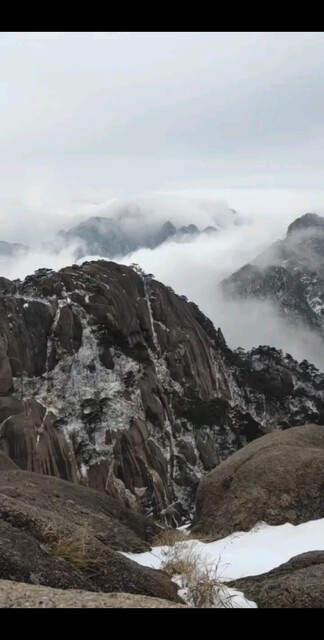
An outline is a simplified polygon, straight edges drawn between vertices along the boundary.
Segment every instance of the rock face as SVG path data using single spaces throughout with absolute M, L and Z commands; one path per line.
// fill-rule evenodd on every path
M 268 347 L 260 347 L 249 352 L 231 352 L 223 336 L 196 306 L 152 278 L 131 268 L 102 260 L 72 266 L 56 272 L 44 269 L 20 282 L 0 281 L 0 345 L 2 357 L 0 401 L 0 447 L 20 468 L 85 484 L 104 491 L 133 509 L 160 517 L 168 524 L 181 524 L 193 509 L 196 488 L 201 476 L 242 446 L 278 426 L 284 428 L 309 422 L 324 423 L 324 376 L 305 361 L 299 364 L 289 356 Z
M 4 580 L 0 580 L 0 608 L 110 608 L 188 608 L 187 606 L 158 598 L 124 593 L 95 593 L 73 589 L 64 590 L 41 586 L 27 584 Z
M 11 460 L 23 469 L 30 470 L 47 475 L 57 476 L 76 483 L 78 479 L 76 464 L 67 441 L 63 434 L 55 428 L 56 416 L 32 398 L 24 403 L 22 412 L 9 416 L 2 424 L 0 439 L 4 451 Z
M 288 430 L 273 432 L 249 444 L 224 461 L 202 480 L 198 489 L 193 532 L 210 536 L 214 539 L 222 538 L 236 531 L 248 531 L 257 523 L 263 521 L 271 525 L 279 525 L 288 522 L 295 525 L 311 520 L 324 517 L 324 500 L 323 496 L 324 478 L 324 428 L 316 425 L 307 425 Z
M 255 601 L 259 608 L 324 608 L 324 551 L 313 551 L 296 556 L 284 564 L 265 574 L 245 578 L 231 582 L 229 585 L 242 591 L 248 599 Z
M 301 325 L 319 334 L 324 338 L 324 218 L 314 214 L 308 213 L 293 222 L 288 228 L 286 238 L 275 243 L 255 259 L 253 263 L 244 266 L 230 277 L 223 281 L 222 288 L 226 296 L 233 298 L 268 300 L 274 303 L 280 314 L 293 325 Z
M 57 588 L 107 592 L 118 591 L 164 598 L 178 602 L 177 587 L 161 572 L 145 568 L 119 554 L 117 550 L 143 551 L 150 548 L 148 542 L 159 529 L 154 523 L 143 516 L 125 508 L 118 502 L 103 493 L 55 478 L 22 471 L 0 471 L 0 578 L 33 584 L 39 584 Z
M 19 467 L 18 466 L 14 464 L 14 462 L 7 457 L 4 453 L 0 451 L 0 471 L 3 471 L 17 469 L 18 471 Z

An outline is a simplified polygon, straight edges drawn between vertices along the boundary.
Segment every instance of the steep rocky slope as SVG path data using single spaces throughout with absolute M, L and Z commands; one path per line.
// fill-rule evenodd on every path
M 200 477 L 223 459 L 255 438 L 278 426 L 284 428 L 309 422 L 324 423 L 324 376 L 306 362 L 299 364 L 290 357 L 268 347 L 260 347 L 250 352 L 233 352 L 227 347 L 223 336 L 196 306 L 155 280 L 128 267 L 101 260 L 72 266 L 58 271 L 40 270 L 22 282 L 0 279 L 0 442 L 2 450 L 21 468 L 85 484 L 105 491 L 125 504 L 148 514 L 154 513 L 170 524 L 182 522 L 192 509 L 195 492 Z
M 1 451 L 0 452 L 0 471 L 14 470 L 18 470 L 20 468 L 11 460 Z
M 303 325 L 324 337 L 324 218 L 312 213 L 307 213 L 293 222 L 288 228 L 286 238 L 275 243 L 255 259 L 253 263 L 246 265 L 222 282 L 222 288 L 226 296 L 233 298 L 268 300 L 274 303 L 281 315 L 293 325 Z

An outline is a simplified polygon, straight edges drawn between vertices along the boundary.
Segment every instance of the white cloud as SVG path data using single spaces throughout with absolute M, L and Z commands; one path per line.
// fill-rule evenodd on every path
M 128 36 L 130 32 L 94 32 L 93 31 L 92 36 L 94 40 L 113 40 L 124 37 L 124 36 Z
M 156 278 L 197 303 L 203 312 L 210 317 L 216 326 L 220 326 L 231 348 L 241 347 L 248 348 L 262 344 L 270 344 L 290 353 L 298 359 L 307 358 L 324 370 L 324 348 L 321 340 L 307 332 L 288 327 L 270 304 L 233 302 L 223 300 L 218 287 L 219 282 L 245 264 L 254 260 L 256 256 L 273 242 L 285 235 L 288 224 L 301 214 L 313 209 L 310 205 L 324 201 L 321 193 L 289 192 L 259 189 L 253 192 L 245 190 L 215 191 L 186 191 L 178 193 L 165 193 L 145 194 L 129 200 L 117 198 L 95 204 L 88 200 L 74 203 L 73 215 L 55 215 L 52 208 L 52 214 L 41 217 L 41 213 L 13 209 L 11 239 L 23 241 L 28 236 L 27 229 L 36 236 L 39 245 L 41 240 L 50 242 L 58 228 L 68 228 L 77 221 L 90 215 L 99 215 L 117 217 L 126 212 L 125 225 L 139 234 L 169 219 L 178 225 L 194 223 L 201 229 L 218 221 L 223 228 L 216 234 L 199 236 L 191 242 L 181 243 L 171 240 L 153 250 L 143 248 L 128 256 L 113 259 L 126 264 L 139 263 L 146 272 L 152 272 Z M 57 253 L 41 250 L 35 246 L 27 256 L 20 259 L 0 261 L 0 274 L 10 278 L 22 278 L 41 267 L 57 269 L 75 262 L 76 245 L 72 245 Z M 242 210 L 238 212 L 239 225 L 233 224 L 235 218 L 228 205 L 220 196 L 231 196 L 230 205 L 242 203 Z M 98 258 L 98 256 L 87 256 L 84 260 Z M 6 216 L 2 221 L 9 230 Z M 21 233 L 16 232 L 18 224 Z
M 306 358 L 324 371 L 324 342 L 316 335 L 307 330 L 292 328 L 280 317 L 272 304 L 253 301 L 248 302 L 224 300 L 218 286 L 221 280 L 229 275 L 245 264 L 251 261 L 272 242 L 285 236 L 287 225 L 298 215 L 278 210 L 275 215 L 262 214 L 252 216 L 240 226 L 230 226 L 219 234 L 199 237 L 189 244 L 180 244 L 171 241 L 153 250 L 141 249 L 129 256 L 119 260 L 126 264 L 137 263 L 147 272 L 152 272 L 157 279 L 172 287 L 178 294 L 182 294 L 197 303 L 200 308 L 213 322 L 216 327 L 220 326 L 230 347 L 235 348 L 240 346 L 247 349 L 263 344 L 269 344 L 289 353 L 299 360 Z

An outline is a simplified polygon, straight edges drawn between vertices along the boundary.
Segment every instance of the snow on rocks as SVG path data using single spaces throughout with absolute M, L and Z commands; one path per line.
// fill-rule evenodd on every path
M 205 566 L 215 569 L 215 576 L 221 588 L 219 601 L 214 606 L 251 607 L 256 607 L 256 604 L 246 599 L 242 593 L 226 587 L 227 582 L 248 576 L 253 576 L 265 573 L 285 563 L 293 557 L 306 552 L 324 550 L 324 517 L 295 526 L 289 523 L 278 526 L 271 526 L 265 523 L 260 523 L 247 532 L 237 532 L 215 542 L 205 542 L 190 539 L 175 544 L 179 555 L 183 557 L 195 555 Z M 151 551 L 138 554 L 130 553 L 122 553 L 127 557 L 144 566 L 160 569 L 171 547 L 165 546 L 153 547 Z M 177 575 L 175 580 L 181 589 L 180 594 L 186 602 L 189 594 L 183 577 Z

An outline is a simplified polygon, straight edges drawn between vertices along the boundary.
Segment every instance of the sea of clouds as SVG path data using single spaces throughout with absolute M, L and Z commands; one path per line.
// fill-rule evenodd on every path
M 172 239 L 153 249 L 142 248 L 129 255 L 113 259 L 128 265 L 135 263 L 180 294 L 197 303 L 201 309 L 223 332 L 230 347 L 250 348 L 262 344 L 269 344 L 290 353 L 299 360 L 306 358 L 324 371 L 324 347 L 320 339 L 308 331 L 292 329 L 280 318 L 271 303 L 232 301 L 224 300 L 218 285 L 221 280 L 252 260 L 271 243 L 285 236 L 288 225 L 297 217 L 308 211 L 323 213 L 324 193 L 260 189 L 256 190 L 234 189 L 230 190 L 199 190 L 143 194 L 127 200 L 116 197 L 86 201 L 70 207 L 66 204 L 55 211 L 43 212 L 41 205 L 24 217 L 21 205 L 11 203 L 11 216 L 3 209 L 0 218 L 0 231 L 3 240 L 20 242 L 31 237 L 30 226 L 34 226 L 33 242 L 29 251 L 16 259 L 0 259 L 0 275 L 11 279 L 22 278 L 40 268 L 44 267 L 56 270 L 75 262 L 78 243 L 73 241 L 69 246 L 50 248 L 56 233 L 92 216 L 112 217 L 119 220 L 135 235 L 142 236 L 170 219 L 177 226 L 193 223 L 203 230 L 208 225 L 217 226 L 217 233 L 200 235 L 187 242 L 180 242 Z M 99 257 L 87 256 L 81 262 Z M 29 228 L 24 233 L 26 222 Z

